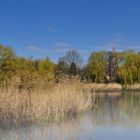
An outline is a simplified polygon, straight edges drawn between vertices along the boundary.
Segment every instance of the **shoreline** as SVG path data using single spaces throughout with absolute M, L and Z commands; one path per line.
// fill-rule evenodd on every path
M 126 91 L 131 90 L 140 91 L 140 84 L 136 84 L 125 89 L 119 84 L 115 83 L 104 84 L 90 83 L 83 83 L 79 81 L 68 80 L 58 84 L 51 83 L 51 85 L 45 86 L 40 84 L 38 87 L 34 87 L 35 89 L 30 90 L 24 89 L 21 91 L 17 88 L 13 86 L 9 87 L 5 89 L 0 89 L 1 94 L 0 97 L 0 123 L 5 122 L 11 122 L 15 124 L 19 124 L 23 122 L 38 122 L 43 121 L 47 122 L 54 121 L 58 122 L 66 117 L 72 116 L 86 111 L 91 109 L 95 106 L 96 93 L 100 93 L 103 95 L 120 95 L 124 90 Z M 101 94 L 96 94 L 99 95 Z
M 85 84 L 84 86 L 84 90 L 88 90 L 89 91 L 90 90 L 92 92 L 97 92 L 95 93 L 102 92 L 116 92 L 131 91 L 140 91 L 140 84 L 135 84 L 130 86 L 129 84 L 125 89 L 121 84 L 115 83 L 102 84 L 98 83 L 93 83 L 91 84 Z

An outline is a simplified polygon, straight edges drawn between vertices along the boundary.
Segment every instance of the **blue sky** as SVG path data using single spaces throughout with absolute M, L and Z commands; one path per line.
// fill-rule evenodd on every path
M 49 57 L 56 62 L 60 56 L 63 56 L 68 50 L 75 49 L 79 51 L 85 60 L 86 60 L 91 52 L 101 50 L 109 50 L 114 47 L 119 51 L 122 50 L 129 49 L 127 48 L 134 49 L 140 51 L 140 0 L 0 0 L 0 44 L 11 46 L 14 48 L 17 54 L 27 57 L 33 56 L 34 58 L 38 58 Z

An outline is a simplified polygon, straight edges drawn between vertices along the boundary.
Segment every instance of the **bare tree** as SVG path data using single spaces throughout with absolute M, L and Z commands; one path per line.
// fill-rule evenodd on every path
M 82 62 L 82 58 L 80 54 L 80 53 L 75 50 L 71 50 L 70 52 L 69 50 L 63 58 L 64 61 L 70 66 L 72 65 L 70 64 L 75 64 L 77 68 L 81 66 Z
M 66 70 L 66 74 L 67 73 L 70 75 L 76 75 L 80 72 L 80 68 L 82 64 L 82 58 L 80 54 L 80 53 L 75 50 L 70 50 L 72 51 L 68 51 L 65 56 L 60 58 L 59 61 L 59 65 L 61 65 L 61 67 Z

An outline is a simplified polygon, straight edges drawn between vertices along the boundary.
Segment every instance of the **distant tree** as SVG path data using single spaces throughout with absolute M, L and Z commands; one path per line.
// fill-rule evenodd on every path
M 12 48 L 3 46 L 4 45 L 0 45 L 0 82 L 2 82 L 2 81 L 10 79 L 10 76 L 11 78 L 13 72 L 15 69 L 14 61 L 15 55 L 15 54 Z
M 39 69 L 39 61 L 37 60 L 35 60 L 34 65 L 36 71 L 40 70 Z
M 52 63 L 48 58 L 46 59 L 40 60 L 39 67 L 39 74 L 48 80 L 50 80 L 54 79 L 55 75 L 54 70 L 55 72 L 55 67 L 54 63 Z
M 11 63 L 15 56 L 15 54 L 13 50 L 11 49 L 13 48 L 7 47 L 0 45 L 0 68 L 1 72 L 3 70 L 7 70 L 11 67 L 8 68 L 8 67 Z
M 80 73 L 81 77 L 81 81 L 82 80 L 89 82 L 91 81 L 90 78 L 90 70 L 88 66 L 89 65 L 84 65 L 81 70 Z
M 106 53 L 105 51 L 102 51 L 98 52 L 93 52 L 90 56 L 88 60 L 88 64 L 87 66 L 89 70 L 88 69 L 90 78 L 93 82 L 101 83 L 104 82 L 105 78 L 105 74 L 106 62 Z
M 106 80 L 108 80 L 108 82 L 113 82 L 117 81 L 118 77 L 118 59 L 117 54 L 114 48 L 113 47 L 112 51 L 107 52 L 107 57 L 106 55 L 107 60 L 106 71 Z
M 10 47 L 6 47 L 2 45 L 0 45 L 0 58 L 1 60 L 10 59 L 14 57 L 15 55 L 15 54 L 12 48 Z
M 78 67 L 80 67 L 82 63 L 82 58 L 80 54 L 80 53 L 75 50 L 71 50 L 70 52 L 69 50 L 63 58 L 64 60 L 69 66 L 73 63 Z
M 67 63 L 62 59 L 64 58 L 60 58 L 56 66 L 55 71 L 56 76 L 60 75 L 58 76 L 60 76 L 68 74 L 68 71 L 69 67 Z
M 65 62 L 68 67 L 68 73 L 72 70 L 73 71 L 75 75 L 79 73 L 78 72 L 82 64 L 82 58 L 80 54 L 80 53 L 75 50 L 70 50 L 72 51 L 68 51 L 64 57 L 60 59 L 64 62 L 64 64 Z
M 70 66 L 69 70 L 69 74 L 74 76 L 77 75 L 77 68 L 75 63 L 72 63 Z
M 119 68 L 119 73 L 120 81 L 124 86 L 131 85 L 135 83 L 139 83 L 140 81 L 140 55 L 131 50 L 131 52 L 129 49 L 127 52 L 126 50 L 123 54 L 123 63 Z
M 36 72 L 35 64 L 35 60 L 30 59 L 22 57 L 16 57 L 14 61 L 15 61 L 16 71 L 16 73 L 19 73 L 24 71 L 28 72 L 27 71 L 32 74 Z

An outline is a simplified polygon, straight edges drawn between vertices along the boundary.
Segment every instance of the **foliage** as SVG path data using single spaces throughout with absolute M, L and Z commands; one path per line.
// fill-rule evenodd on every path
M 48 79 L 46 80 L 52 80 L 53 79 L 55 75 L 54 74 L 55 66 L 48 58 L 46 59 L 40 60 L 39 67 L 39 73 L 40 75 L 45 77 L 46 78 Z
M 92 81 L 101 83 L 104 82 L 105 72 L 106 62 L 105 58 L 106 52 L 102 51 L 100 52 L 96 52 L 92 53 L 90 57 L 89 58 L 88 63 L 89 75 L 92 80 Z
M 108 53 L 104 51 L 92 52 L 88 60 L 88 63 L 82 67 L 82 59 L 80 53 L 74 50 L 68 51 L 65 56 L 60 58 L 57 64 L 55 64 L 49 59 L 48 58 L 44 59 L 37 59 L 27 58 L 21 57 L 16 55 L 12 48 L 0 45 L 0 84 L 2 85 L 6 83 L 12 79 L 13 77 L 17 77 L 22 80 L 21 81 L 20 83 L 33 83 L 34 79 L 35 78 L 40 79 L 44 79 L 47 81 L 53 80 L 59 82 L 61 78 L 62 79 L 71 76 L 75 76 L 79 75 L 81 76 L 80 80 L 90 81 L 98 83 L 102 83 L 106 81 L 106 76 L 110 74 L 111 79 L 115 78 L 115 82 L 116 82 L 120 83 L 126 87 L 128 85 L 132 85 L 136 83 L 140 83 L 140 53 L 136 52 L 133 50 L 129 50 L 122 52 Z M 107 68 L 108 66 L 112 66 L 108 69 Z M 113 83 L 114 80 L 109 81 Z M 117 75 L 117 80 L 116 78 Z
M 11 74 L 14 70 L 14 62 L 15 54 L 13 50 L 11 50 L 13 49 L 9 47 L 5 47 L 1 45 L 0 46 L 0 82 L 4 82 L 5 80 L 5 82 L 8 81 L 8 80 L 11 76 Z
M 55 72 L 56 76 L 66 74 L 68 74 L 68 71 L 69 67 L 65 61 L 64 62 L 63 58 L 60 58 L 58 62 L 58 63 L 55 68 Z
M 139 83 L 140 81 L 140 55 L 137 53 L 128 51 L 123 54 L 125 54 L 124 56 L 125 60 L 124 58 L 124 64 L 120 67 L 119 71 L 119 75 L 121 80 L 121 83 L 126 86 L 127 85 L 129 84 L 130 85 L 137 83 Z
M 60 58 L 57 65 L 56 66 L 56 70 L 55 70 L 57 78 L 59 75 L 59 77 L 63 77 L 63 75 L 67 75 L 72 76 L 70 75 L 77 76 L 75 75 L 79 74 L 80 68 L 82 64 L 82 58 L 80 54 L 80 53 L 75 50 L 70 50 L 72 51 L 68 51 L 65 56 Z
M 71 63 L 69 70 L 69 74 L 74 76 L 77 75 L 77 68 L 75 63 Z

